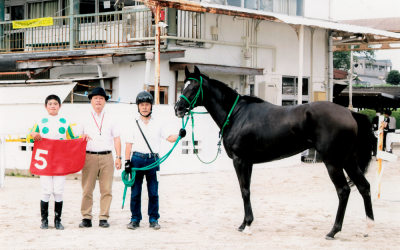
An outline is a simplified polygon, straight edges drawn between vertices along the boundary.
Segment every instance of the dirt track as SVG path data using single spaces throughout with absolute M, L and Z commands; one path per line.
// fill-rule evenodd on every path
M 50 212 L 50 230 L 41 230 L 39 205 L 40 197 L 40 179 L 10 177 L 6 177 L 5 188 L 0 189 L 0 249 L 190 249 L 334 249 L 400 249 L 400 163 L 391 163 L 386 165 L 383 181 L 381 199 L 374 202 L 376 226 L 368 238 L 362 236 L 366 226 L 365 214 L 362 199 L 357 190 L 352 190 L 345 218 L 342 232 L 337 235 L 335 241 L 328 241 L 323 238 L 330 230 L 334 222 L 338 201 L 334 187 L 323 164 L 304 164 L 296 167 L 277 169 L 254 169 L 252 178 L 251 195 L 255 220 L 252 225 L 253 235 L 249 236 L 239 233 L 236 229 L 243 221 L 243 205 L 235 172 L 161 176 L 160 185 L 160 223 L 163 229 L 155 231 L 148 228 L 147 205 L 147 192 L 144 187 L 142 210 L 144 214 L 140 229 L 134 231 L 124 228 L 130 219 L 129 201 L 127 200 L 125 210 L 121 210 L 123 183 L 119 181 L 114 182 L 110 223 L 111 227 L 107 229 L 99 228 L 96 216 L 93 228 L 85 229 L 77 228 L 81 218 L 80 212 L 81 192 L 80 181 L 68 180 L 64 197 L 65 204 L 62 218 L 65 231 L 58 231 L 53 228 L 54 213 Z M 375 181 L 375 165 L 372 165 L 367 176 L 373 188 Z M 94 215 L 98 216 L 99 206 L 99 190 L 96 186 L 95 195 Z M 52 196 L 50 211 L 54 209 Z

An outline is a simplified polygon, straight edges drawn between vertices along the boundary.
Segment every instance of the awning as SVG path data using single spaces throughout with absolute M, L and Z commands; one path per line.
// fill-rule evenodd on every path
M 38 58 L 22 60 L 15 56 L 7 58 L 7 57 L 3 55 L 4 59 L 14 60 L 16 63 L 16 69 L 33 69 L 50 67 L 65 66 L 80 66 L 93 65 L 116 64 L 125 62 L 146 61 L 145 52 L 153 52 L 151 51 L 132 51 L 128 53 L 124 54 L 107 54 L 95 55 L 89 54 L 88 50 L 86 54 L 80 55 L 57 57 Z M 177 49 L 171 49 L 167 50 L 160 51 L 160 60 L 168 60 L 174 58 L 181 58 L 185 56 L 185 50 Z M 1 55 L 0 59 L 2 59 Z
M 255 19 L 259 19 L 296 25 L 303 25 L 316 28 L 330 29 L 336 31 L 342 31 L 350 33 L 359 33 L 384 37 L 396 38 L 400 40 L 400 34 L 366 27 L 326 21 L 283 14 L 243 8 L 232 6 L 223 5 L 206 3 L 207 2 L 198 2 L 179 0 L 159 0 L 155 1 L 143 0 L 138 0 L 149 5 L 159 3 L 161 6 L 196 12 L 207 12 L 211 13 L 250 18 Z
M 178 62 L 170 62 L 170 69 L 171 71 L 175 71 L 184 70 L 186 66 L 187 66 L 190 71 L 194 71 L 194 66 L 197 66 L 201 72 L 212 73 L 226 74 L 237 75 L 263 75 L 264 68 L 260 68 L 240 67 L 223 65 L 211 64 L 196 63 Z
M 331 30 L 335 32 L 334 37 L 335 46 L 334 51 L 346 51 L 350 50 L 347 45 L 359 45 L 362 47 L 353 50 L 364 50 L 369 49 L 367 45 L 375 45 L 382 44 L 382 46 L 378 48 L 372 48 L 372 50 L 391 49 L 399 49 L 397 48 L 390 47 L 390 43 L 400 43 L 400 34 L 368 27 L 352 25 L 315 19 L 270 12 L 248 9 L 239 7 L 208 3 L 204 2 L 199 2 L 180 0 L 138 0 L 149 6 L 161 5 L 163 7 L 173 8 L 183 10 L 195 12 L 203 12 L 255 19 L 265 20 L 273 22 L 284 23 L 291 25 L 298 33 L 298 27 L 302 25 L 315 28 L 319 28 Z
M 67 82 L 64 80 L 42 80 L 42 81 L 36 79 L 37 83 L 25 84 L 10 84 L 10 81 L 0 81 L 0 105 L 5 104 L 44 104 L 46 97 L 52 94 L 59 96 L 62 103 L 77 83 L 75 82 Z

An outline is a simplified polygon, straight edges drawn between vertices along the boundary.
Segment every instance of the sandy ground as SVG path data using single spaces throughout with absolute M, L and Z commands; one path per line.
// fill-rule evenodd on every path
M 342 232 L 338 233 L 335 240 L 327 241 L 324 237 L 330 230 L 334 222 L 338 201 L 334 187 L 323 164 L 303 164 L 295 167 L 276 169 L 257 169 L 253 171 L 251 191 L 252 204 L 255 218 L 252 226 L 253 236 L 248 236 L 236 230 L 243 220 L 243 206 L 235 171 L 214 173 L 160 176 L 160 222 L 162 229 L 158 231 L 149 229 L 147 213 L 147 192 L 145 188 L 142 209 L 144 217 L 139 230 L 126 230 L 126 225 L 130 220 L 129 201 L 125 209 L 121 210 L 123 183 L 119 181 L 114 182 L 110 222 L 111 227 L 107 229 L 99 228 L 97 217 L 99 209 L 99 190 L 96 186 L 94 201 L 94 228 L 83 229 L 77 228 L 81 219 L 80 210 L 81 194 L 80 180 L 67 180 L 64 198 L 63 224 L 66 230 L 62 231 L 55 230 L 53 226 L 53 212 L 50 213 L 50 230 L 41 230 L 39 205 L 40 195 L 40 181 L 36 178 L 6 177 L 6 187 L 0 190 L 0 249 L 190 249 L 338 249 L 400 249 L 400 163 L 387 163 L 383 180 L 381 199 L 374 202 L 376 226 L 368 238 L 363 237 L 366 223 L 363 201 L 357 190 L 352 191 L 347 209 Z M 367 176 L 374 188 L 376 166 L 373 164 Z M 52 197 L 50 211 L 54 208 Z

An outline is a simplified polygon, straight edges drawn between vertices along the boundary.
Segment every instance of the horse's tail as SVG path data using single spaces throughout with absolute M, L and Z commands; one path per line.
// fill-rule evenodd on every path
M 363 174 L 366 175 L 372 156 L 373 145 L 374 141 L 374 137 L 372 129 L 372 125 L 367 116 L 359 113 L 352 112 L 353 117 L 356 121 L 358 126 L 358 131 L 356 141 L 356 150 L 355 154 L 357 161 L 358 166 Z

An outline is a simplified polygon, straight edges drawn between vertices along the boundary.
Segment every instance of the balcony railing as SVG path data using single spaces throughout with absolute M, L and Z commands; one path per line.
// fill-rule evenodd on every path
M 144 41 L 143 43 L 131 42 L 127 38 L 153 37 L 155 33 L 155 27 L 152 23 L 153 20 L 151 11 L 147 8 L 137 9 L 104 13 L 84 14 L 70 16 L 54 17 L 52 26 L 38 27 L 19 29 L 13 29 L 12 21 L 0 22 L 0 53 L 13 53 L 70 50 L 74 50 L 94 48 L 114 48 L 147 45 L 155 41 Z M 70 32 L 71 17 L 73 21 L 72 32 Z M 72 45 L 69 43 L 73 41 Z

